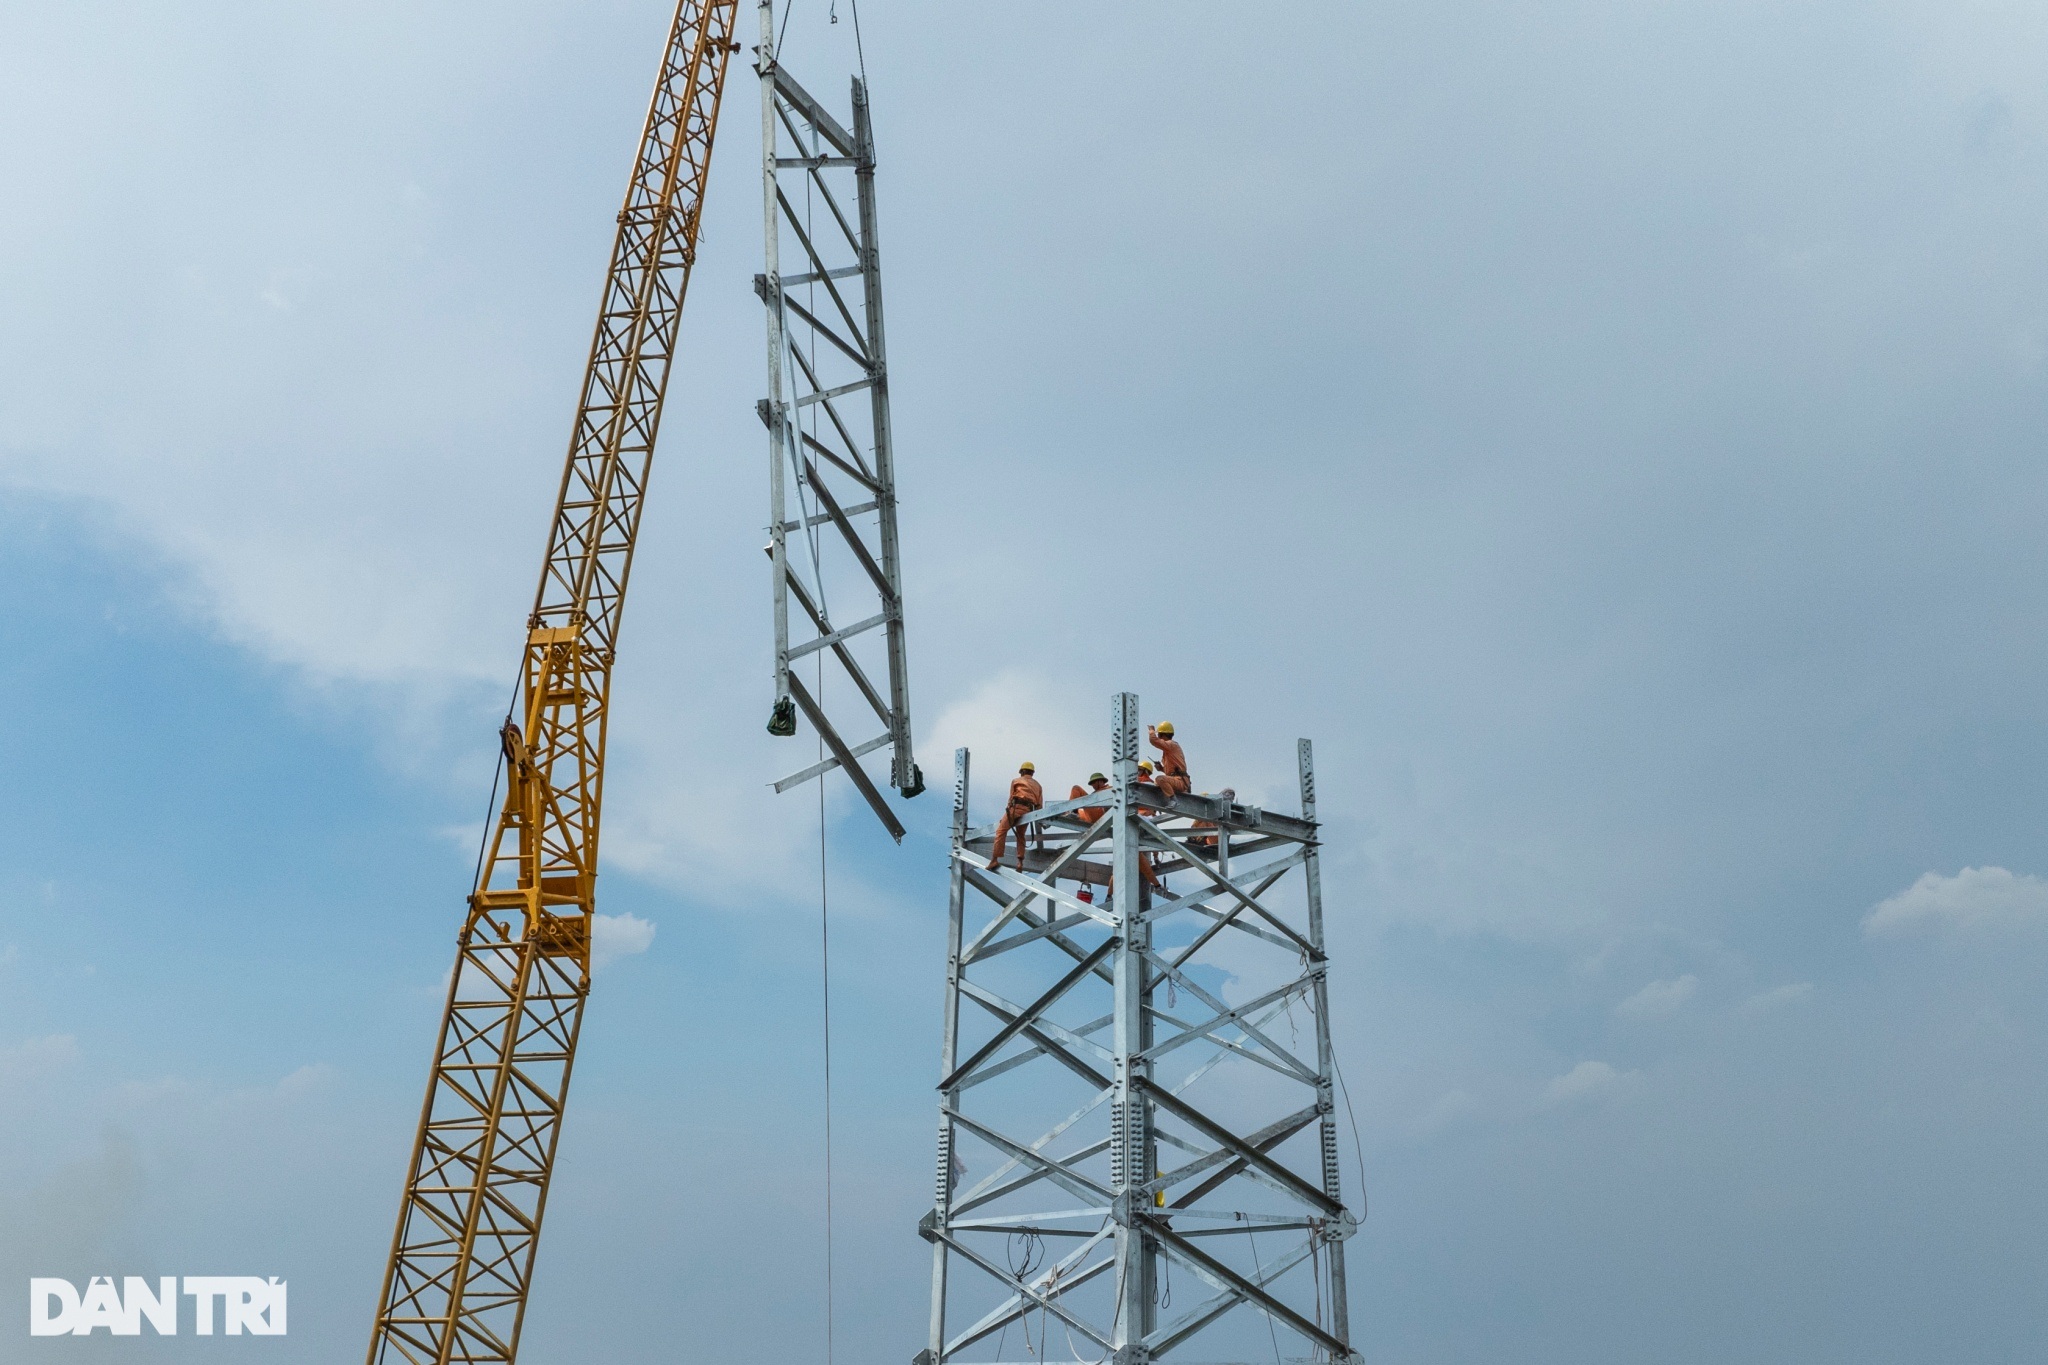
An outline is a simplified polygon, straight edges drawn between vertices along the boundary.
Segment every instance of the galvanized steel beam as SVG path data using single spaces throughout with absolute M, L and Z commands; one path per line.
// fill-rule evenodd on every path
M 1352 1362 L 1343 1247 L 1357 1226 L 1339 1182 L 1313 768 L 1306 740 L 1297 752 L 1303 806 L 1298 817 L 1207 795 L 1167 796 L 1136 779 L 1141 731 L 1136 696 L 1115 697 L 1106 792 L 1050 802 L 1027 821 L 1045 843 L 988 871 L 992 830 L 969 822 L 966 750 L 956 756 L 936 1201 L 919 1228 L 933 1246 L 932 1304 L 922 1365 L 1065 1357 L 1072 1348 L 1127 1365 L 1186 1360 L 1258 1362 L 1283 1357 Z M 1055 1258 L 1041 1251 L 1048 1240 L 1082 1245 Z M 1085 824 L 1073 812 L 1104 805 L 1109 814 Z
M 754 282 L 767 314 L 768 394 L 758 407 L 769 436 L 770 477 L 769 545 L 774 616 L 774 704 L 771 733 L 793 735 L 798 709 L 829 753 L 774 784 L 778 792 L 844 768 L 894 838 L 903 831 L 878 789 L 857 769 L 860 756 L 878 747 L 890 748 L 890 784 L 907 798 L 924 790 L 913 752 L 874 178 L 875 152 L 865 84 L 852 79 L 849 116 L 842 120 L 777 61 L 772 0 L 762 0 L 760 54 L 765 271 Z M 845 702 L 882 720 L 887 739 L 856 746 L 842 738 Z M 807 703 L 791 668 L 800 663 L 817 669 Z M 780 267 L 786 249 L 793 247 L 804 268 L 784 277 Z M 838 401 L 865 394 L 865 403 Z M 802 612 L 792 620 L 792 597 Z

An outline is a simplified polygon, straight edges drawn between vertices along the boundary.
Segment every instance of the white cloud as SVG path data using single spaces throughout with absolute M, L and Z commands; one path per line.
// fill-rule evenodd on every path
M 2030 874 L 2015 874 L 2002 867 L 1965 868 L 1952 877 L 1930 871 L 1905 890 L 1877 904 L 1862 921 L 1866 935 L 1888 937 L 1932 929 L 1968 929 L 2048 923 L 2048 880 Z
M 337 1075 L 335 1068 L 328 1063 L 318 1062 L 301 1066 L 280 1079 L 274 1088 L 279 1095 L 288 1097 L 318 1093 L 331 1087 Z
M 75 1036 L 66 1034 L 31 1039 L 10 1047 L 0 1048 L 0 1083 L 28 1080 L 62 1069 L 76 1061 L 79 1054 Z
M 619 958 L 645 952 L 654 940 L 657 926 L 654 922 L 627 913 L 616 916 L 599 914 L 594 916 L 591 950 L 593 971 Z
M 1807 998 L 1813 993 L 1814 987 L 1811 981 L 1785 984 L 1751 996 L 1738 1007 L 1738 1013 L 1747 1016 L 1756 1016 Z
M 1463 1089 L 1454 1089 L 1442 1095 L 1413 1119 L 1410 1129 L 1419 1136 L 1430 1135 L 1478 1115 L 1484 1107 L 1478 1099 Z
M 150 1080 L 128 1080 L 120 1082 L 113 1093 L 119 1104 L 125 1107 L 146 1107 L 170 1100 L 185 1100 L 197 1095 L 197 1088 L 186 1078 L 175 1075 L 166 1075 Z
M 1696 993 L 1699 983 L 1696 975 L 1686 974 L 1674 979 L 1653 981 L 1619 1004 L 1614 1012 L 1623 1018 L 1636 1019 L 1655 1019 L 1670 1017 Z
M 442 825 L 433 830 L 434 835 L 463 849 L 473 851 L 482 843 L 486 833 L 486 823 L 480 819 L 472 822 Z
M 1609 1063 L 1588 1059 L 1579 1063 L 1570 1071 L 1551 1080 L 1545 1088 L 1543 1099 L 1545 1106 L 1555 1106 L 1592 1098 L 1609 1092 L 1622 1082 L 1634 1076 L 1634 1072 L 1617 1072 Z
M 1060 695 L 1043 676 L 1011 668 L 988 679 L 940 714 L 923 746 L 927 777 L 933 788 L 950 787 L 952 754 L 959 746 L 971 749 L 975 819 L 993 818 L 994 805 L 1019 763 L 1034 761 L 1049 799 L 1064 798 L 1069 786 L 1083 782 L 1091 771 L 1108 768 L 1111 719 L 1103 697 L 1086 695 Z

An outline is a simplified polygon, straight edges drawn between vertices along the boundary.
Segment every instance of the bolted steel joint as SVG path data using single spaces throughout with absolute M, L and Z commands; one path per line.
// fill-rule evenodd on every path
M 1140 1221 L 1138 1213 L 1142 1196 L 1138 1191 L 1127 1189 L 1114 1195 L 1112 1199 L 1110 1217 L 1117 1226 L 1128 1228 L 1137 1226 Z

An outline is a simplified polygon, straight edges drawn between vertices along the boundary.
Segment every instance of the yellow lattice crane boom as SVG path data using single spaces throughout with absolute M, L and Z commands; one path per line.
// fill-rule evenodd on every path
M 737 0 L 680 0 L 624 203 L 527 639 L 519 713 L 502 731 L 508 790 L 469 903 L 370 1347 L 368 1365 L 508 1365 L 514 1361 L 587 991 L 609 691 L 628 576 L 683 302 L 695 253 L 709 161 L 736 19 Z

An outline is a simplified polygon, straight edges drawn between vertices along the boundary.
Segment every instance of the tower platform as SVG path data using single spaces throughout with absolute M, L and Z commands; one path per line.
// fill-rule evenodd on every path
M 1273 812 L 1223 796 L 1166 794 L 1139 779 L 1139 699 L 1126 692 L 1113 699 L 1109 790 L 1047 804 L 1025 820 L 1030 845 L 1019 870 L 1015 852 L 988 869 L 995 827 L 969 824 L 967 750 L 956 754 L 947 970 L 935 1204 L 919 1225 L 934 1251 L 929 1341 L 915 1365 L 1048 1361 L 1352 1361 L 1343 1250 L 1358 1223 L 1341 1194 L 1311 747 L 1299 741 L 1300 814 Z

